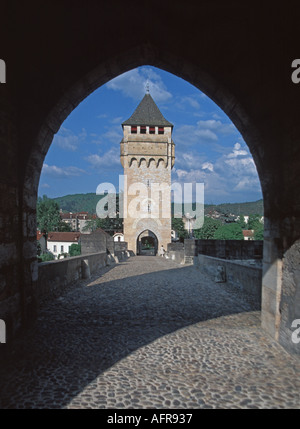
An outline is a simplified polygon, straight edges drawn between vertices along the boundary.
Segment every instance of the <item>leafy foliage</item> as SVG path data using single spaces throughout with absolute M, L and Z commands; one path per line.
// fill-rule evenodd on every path
M 183 239 L 188 237 L 188 232 L 184 227 L 184 223 L 182 218 L 178 218 L 172 217 L 171 226 L 173 230 L 177 233 L 179 240 L 183 240 Z
M 51 199 L 50 199 L 44 195 L 43 198 L 38 198 L 37 207 L 37 225 L 41 232 L 47 233 L 51 231 L 56 231 L 61 224 L 60 211 L 58 203 Z
M 63 211 L 68 212 L 78 213 L 79 212 L 86 211 L 91 214 L 96 214 L 96 208 L 97 204 L 102 197 L 103 199 L 103 195 L 96 195 L 96 193 L 88 193 L 86 194 L 80 194 L 68 195 L 60 197 L 55 198 L 54 200 L 59 206 Z
M 215 231 L 214 235 L 214 239 L 225 240 L 243 240 L 244 238 L 241 226 L 241 225 L 235 222 L 233 223 L 225 224 L 223 225 Z
M 55 259 L 54 255 L 50 252 L 46 252 L 44 253 L 39 256 L 39 260 L 42 262 L 46 262 L 50 261 L 55 260 Z
M 195 238 L 200 239 L 213 239 L 216 231 L 220 228 L 222 227 L 222 222 L 219 220 L 211 218 L 207 216 L 204 217 L 204 222 L 202 228 L 201 228 L 194 230 L 194 234 Z
M 250 215 L 248 221 L 248 228 L 254 230 L 254 239 L 257 240 L 263 240 L 264 238 L 264 226 L 262 222 L 261 221 L 261 216 L 257 214 L 253 215 Z
M 81 245 L 79 244 L 74 243 L 70 245 L 69 250 L 69 255 L 72 256 L 76 256 L 81 255 Z
M 37 207 L 37 225 L 40 231 L 44 233 L 49 233 L 47 232 L 53 231 L 66 232 L 71 231 L 71 227 L 67 224 L 61 220 L 60 213 L 60 208 L 58 203 L 44 195 L 41 199 L 41 197 L 38 198 Z

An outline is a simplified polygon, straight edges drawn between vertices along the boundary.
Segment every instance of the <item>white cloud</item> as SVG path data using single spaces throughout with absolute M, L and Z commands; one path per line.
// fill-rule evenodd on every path
M 209 162 L 204 162 L 206 163 L 203 163 L 201 168 L 203 169 L 201 170 L 208 170 L 212 172 L 214 171 L 214 169 L 213 164 Z
M 114 144 L 119 144 L 123 136 L 122 129 L 119 122 L 119 124 L 118 125 L 110 127 L 103 135 L 102 137 L 105 142 L 109 141 Z
M 119 76 L 107 83 L 107 88 L 117 91 L 121 91 L 125 96 L 132 98 L 136 100 L 141 100 L 146 92 L 146 85 L 148 81 L 150 93 L 153 98 L 156 102 L 163 102 L 167 101 L 172 98 L 172 94 L 168 91 L 160 76 L 152 68 L 146 67 L 148 68 L 137 68 L 127 72 Z
M 236 130 L 233 124 L 229 123 L 229 124 L 221 122 L 222 121 L 214 119 L 210 119 L 208 120 L 201 120 L 197 122 L 197 126 L 201 129 L 215 130 L 214 131 L 215 133 L 219 133 L 223 135 L 228 135 L 236 132 Z
M 199 162 L 201 158 L 199 155 L 190 152 L 185 155 L 179 164 L 179 169 L 177 163 L 172 174 L 173 181 L 181 183 L 204 183 L 205 189 L 205 195 L 209 198 L 222 198 L 233 201 L 239 196 L 249 192 L 253 192 L 260 193 L 261 191 L 259 179 L 254 162 L 245 144 L 236 143 L 227 153 L 220 156 L 215 162 L 209 161 L 205 161 Z
M 80 143 L 86 139 L 87 134 L 84 128 L 78 135 L 74 134 L 71 130 L 61 127 L 58 133 L 54 138 L 54 144 L 65 150 L 76 151 L 78 148 Z
M 201 107 L 199 102 L 198 101 L 195 96 L 183 96 L 182 98 L 181 96 L 175 104 L 176 108 L 181 109 L 181 110 L 186 108 L 186 106 L 190 107 L 197 110 Z
M 201 120 L 197 121 L 196 125 L 183 125 L 175 129 L 174 130 L 174 142 L 185 145 L 192 145 L 196 143 L 200 144 L 215 143 L 224 136 L 232 134 L 237 133 L 237 131 L 233 124 L 224 123 L 219 120 L 211 119 L 206 120 Z
M 120 159 L 120 155 L 119 148 L 113 147 L 112 147 L 105 153 L 103 155 L 93 154 L 85 158 L 91 165 L 93 167 L 97 169 L 98 168 L 110 168 L 114 166 L 121 166 Z
M 248 155 L 248 151 L 241 149 L 241 144 L 237 142 L 234 146 L 233 152 L 228 155 L 228 158 L 237 158 L 238 156 L 242 156 L 246 155 L 246 156 Z
M 205 159 L 204 157 L 194 152 L 190 151 L 189 152 L 185 151 L 176 150 L 176 160 L 175 162 L 176 168 L 183 169 L 188 169 L 195 168 L 195 166 L 203 164 L 203 163 Z
M 42 170 L 42 174 L 53 177 L 54 178 L 66 178 L 71 177 L 80 176 L 86 172 L 84 170 L 77 167 L 72 166 L 66 167 L 60 167 L 53 165 L 49 165 L 45 163 L 44 162 Z

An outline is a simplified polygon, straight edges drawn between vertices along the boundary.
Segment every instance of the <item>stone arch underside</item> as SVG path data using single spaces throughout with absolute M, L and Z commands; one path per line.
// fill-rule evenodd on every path
M 175 0 L 172 9 L 160 4 L 161 14 L 156 14 L 154 9 L 146 6 L 143 12 L 130 12 L 131 32 L 126 31 L 124 18 L 115 13 L 115 6 L 106 5 L 105 11 L 95 2 L 85 14 L 75 6 L 69 19 L 59 19 L 67 16 L 67 4 L 62 2 L 58 7 L 46 2 L 42 10 L 34 5 L 21 5 L 12 19 L 23 36 L 16 51 L 13 38 L 7 42 L 3 52 L 11 66 L 6 85 L 1 85 L 1 101 L 3 133 L 1 142 L 6 159 L 6 167 L 1 174 L 3 205 L 17 218 L 17 226 L 3 229 L 2 244 L 8 250 L 2 263 L 5 288 L 4 300 L 15 299 L 17 303 L 9 316 L 12 332 L 29 319 L 33 309 L 37 275 L 35 255 L 35 210 L 38 184 L 43 162 L 54 135 L 66 118 L 78 104 L 94 90 L 118 75 L 137 66 L 152 65 L 170 72 L 186 80 L 201 90 L 221 107 L 241 133 L 251 152 L 258 171 L 264 198 L 265 221 L 264 272 L 262 306 L 262 325 L 278 341 L 280 333 L 284 345 L 287 349 L 296 348 L 287 343 L 291 328 L 286 324 L 280 297 L 286 293 L 282 276 L 288 277 L 292 258 L 299 259 L 292 246 L 300 236 L 300 219 L 299 174 L 300 156 L 298 146 L 300 127 L 296 112 L 297 94 L 290 78 L 290 58 L 295 38 L 296 19 L 273 7 L 271 21 L 269 17 L 270 11 L 268 5 L 260 5 L 259 12 L 237 2 L 226 6 L 220 2 L 218 8 L 212 4 L 202 5 L 202 12 L 207 18 L 201 27 L 193 7 L 178 10 L 179 4 Z M 23 51 L 28 53 L 21 77 L 19 65 L 23 60 L 14 56 Z M 294 297 L 298 292 L 299 284 L 292 280 Z M 32 24 L 30 33 L 26 25 L 30 16 Z M 75 31 L 75 23 L 80 23 L 81 32 Z M 270 68 L 272 64 L 278 64 L 279 59 L 282 66 Z M 256 32 L 250 31 L 255 20 Z M 160 32 L 152 32 L 154 24 Z M 51 31 L 56 22 L 56 32 Z M 16 272 L 13 282 L 11 272 Z M 114 15 L 114 24 L 109 18 Z M 165 15 L 170 18 L 166 24 Z

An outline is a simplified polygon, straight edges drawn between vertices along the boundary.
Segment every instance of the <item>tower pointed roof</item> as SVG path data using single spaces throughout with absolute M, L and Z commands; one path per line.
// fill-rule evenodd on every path
M 132 115 L 129 119 L 122 123 L 122 125 L 145 126 L 145 125 L 152 126 L 166 126 L 173 127 L 173 124 L 166 120 L 160 111 L 150 94 L 146 93 L 142 100 Z

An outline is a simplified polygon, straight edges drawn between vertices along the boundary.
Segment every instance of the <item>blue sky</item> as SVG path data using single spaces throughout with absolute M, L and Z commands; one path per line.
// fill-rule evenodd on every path
M 165 118 L 174 124 L 173 137 L 175 145 L 175 165 L 172 171 L 172 182 L 204 183 L 204 202 L 217 204 L 225 202 L 237 202 L 254 201 L 262 198 L 261 189 L 255 165 L 247 146 L 239 132 L 220 108 L 204 94 L 187 82 L 169 73 L 151 66 L 143 66 L 121 75 L 101 87 L 84 100 L 67 118 L 54 138 L 44 162 L 39 185 L 39 195 L 54 197 L 79 193 L 95 192 L 98 185 L 103 182 L 112 183 L 118 192 L 119 175 L 124 173 L 119 156 L 122 133 L 121 123 L 130 117 L 145 94 L 147 81 L 152 96 Z

